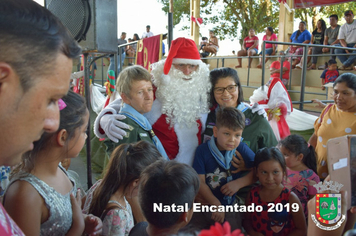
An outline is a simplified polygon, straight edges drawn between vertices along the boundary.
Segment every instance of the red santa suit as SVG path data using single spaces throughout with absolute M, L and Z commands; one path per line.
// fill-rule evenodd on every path
M 160 140 L 169 158 L 174 159 L 182 163 L 192 165 L 192 164 L 197 146 L 201 143 L 200 137 L 207 117 L 208 107 L 207 95 L 198 100 L 206 103 L 202 104 L 206 109 L 206 114 L 200 112 L 201 116 L 196 119 L 193 119 L 194 125 L 185 125 L 184 122 L 173 122 L 163 111 L 164 98 L 157 96 L 159 87 L 163 85 L 153 83 L 158 87 L 155 91 L 155 99 L 150 112 L 144 114 L 152 126 L 154 132 Z M 205 92 L 197 91 L 198 94 L 207 94 L 210 88 L 208 65 L 201 62 L 199 53 L 193 40 L 182 38 L 172 41 L 172 45 L 168 56 L 165 61 L 156 62 L 160 65 L 164 62 L 163 76 L 161 72 L 161 78 L 153 78 L 164 80 L 169 78 L 172 63 L 177 64 L 199 65 L 199 70 L 204 80 L 204 84 L 207 84 Z M 98 138 L 106 138 L 105 131 L 100 128 L 100 118 L 104 115 L 111 113 L 112 114 L 118 114 L 121 101 L 119 100 L 115 100 L 106 107 L 98 116 L 94 124 L 94 132 Z M 202 81 L 199 81 L 199 87 L 203 87 L 201 85 Z M 151 73 L 155 76 L 153 69 Z
M 282 82 L 279 78 L 271 78 L 268 88 L 265 84 L 263 91 L 261 87 L 255 90 L 253 94 L 250 98 L 250 102 L 254 103 L 258 102 L 261 106 L 265 107 L 268 117 L 269 122 L 275 135 L 278 141 L 290 135 L 289 127 L 286 121 L 286 117 L 293 111 L 292 103 L 289 95 L 285 87 Z

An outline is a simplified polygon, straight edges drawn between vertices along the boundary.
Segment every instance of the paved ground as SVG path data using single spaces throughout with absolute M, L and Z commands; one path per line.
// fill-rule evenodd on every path
M 84 158 L 81 157 L 81 156 L 75 157 L 77 158 L 72 159 L 71 164 L 69 168 L 69 170 L 72 170 L 78 173 L 80 179 L 81 185 L 84 190 L 87 190 L 88 188 L 87 166 L 86 162 L 84 162 Z M 92 183 L 94 184 L 96 181 L 96 177 L 100 175 L 93 172 L 92 173 Z

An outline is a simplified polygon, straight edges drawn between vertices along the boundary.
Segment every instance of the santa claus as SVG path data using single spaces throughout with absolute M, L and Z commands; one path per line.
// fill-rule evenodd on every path
M 208 93 L 211 87 L 209 79 L 209 70 L 208 66 L 202 62 L 195 42 L 189 39 L 183 38 L 179 38 L 173 41 L 167 58 L 156 63 L 152 64 L 153 83 L 155 87 L 155 99 L 151 111 L 144 114 L 151 124 L 154 132 L 160 140 L 169 158 L 191 165 L 193 161 L 195 151 L 200 142 L 201 131 L 204 127 L 207 114 L 209 110 L 208 103 Z M 128 128 L 125 123 L 118 121 L 124 117 L 118 114 L 122 100 L 118 99 L 108 105 L 98 116 L 94 124 L 94 132 L 98 138 L 103 138 L 107 137 L 117 143 L 125 133 L 123 129 Z

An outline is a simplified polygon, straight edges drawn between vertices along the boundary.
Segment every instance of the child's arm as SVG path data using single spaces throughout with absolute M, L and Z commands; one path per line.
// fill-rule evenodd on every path
M 231 181 L 227 183 L 223 186 L 221 188 L 221 192 L 225 195 L 232 196 L 240 189 L 246 186 L 253 184 L 256 180 L 255 180 L 253 171 L 249 171 L 249 173 L 242 177 L 235 180 Z
M 96 235 L 100 235 L 102 232 L 102 222 L 100 218 L 91 214 L 88 215 L 84 214 L 83 213 L 84 218 L 85 226 L 84 232 L 88 235 L 92 236 Z
M 315 187 L 312 185 L 314 185 L 320 182 L 320 180 L 319 176 L 315 173 L 313 171 L 313 175 L 307 178 L 308 184 L 308 190 L 309 200 L 313 198 L 316 195 L 317 191 Z
M 46 207 L 43 199 L 30 183 L 23 181 L 16 181 L 10 185 L 5 193 L 3 205 L 8 213 L 20 228 L 24 234 L 29 236 L 34 235 L 40 235 L 40 227 L 42 220 L 43 209 L 46 209 Z
M 251 213 L 247 212 L 244 217 L 243 221 L 242 222 L 243 227 L 250 236 L 263 236 L 263 234 L 258 232 L 254 230 L 252 224 Z M 246 206 L 251 205 L 250 196 L 251 193 L 249 192 L 246 198 L 246 203 L 245 201 Z
M 297 196 L 292 192 L 290 193 L 289 202 L 290 206 L 295 203 L 299 205 L 299 209 L 298 212 L 293 212 L 293 208 L 291 206 L 290 208 L 292 216 L 292 221 L 293 219 L 295 227 L 289 234 L 289 236 L 302 236 L 306 235 L 307 229 L 305 217 L 304 213 L 303 208 Z
M 83 233 L 85 226 L 83 215 L 81 211 L 81 203 L 80 190 L 78 190 L 77 193 L 77 197 L 74 197 L 74 196 L 71 192 L 70 197 L 72 208 L 72 223 L 71 227 L 65 236 L 79 236 Z
M 221 205 L 220 201 L 217 199 L 211 191 L 207 184 L 205 182 L 205 175 L 203 174 L 199 174 L 200 185 L 199 192 L 198 191 L 199 198 L 203 200 L 203 203 L 208 203 L 206 204 L 218 206 Z M 224 212 L 213 212 L 212 215 L 212 220 L 222 223 L 224 222 L 225 214 Z

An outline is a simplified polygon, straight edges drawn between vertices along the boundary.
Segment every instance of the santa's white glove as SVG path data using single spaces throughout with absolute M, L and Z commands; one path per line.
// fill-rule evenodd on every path
M 128 125 L 118 120 L 122 120 L 126 118 L 124 115 L 116 114 L 107 114 L 103 116 L 102 116 L 100 120 L 100 125 L 103 130 L 104 130 L 107 137 L 114 142 L 117 143 L 126 135 L 126 132 L 122 129 L 129 129 Z
M 260 106 L 258 103 L 254 103 L 252 107 L 251 106 L 252 113 L 256 113 L 256 111 L 258 115 L 263 115 L 266 119 L 267 115 L 265 111 L 264 107 Z

